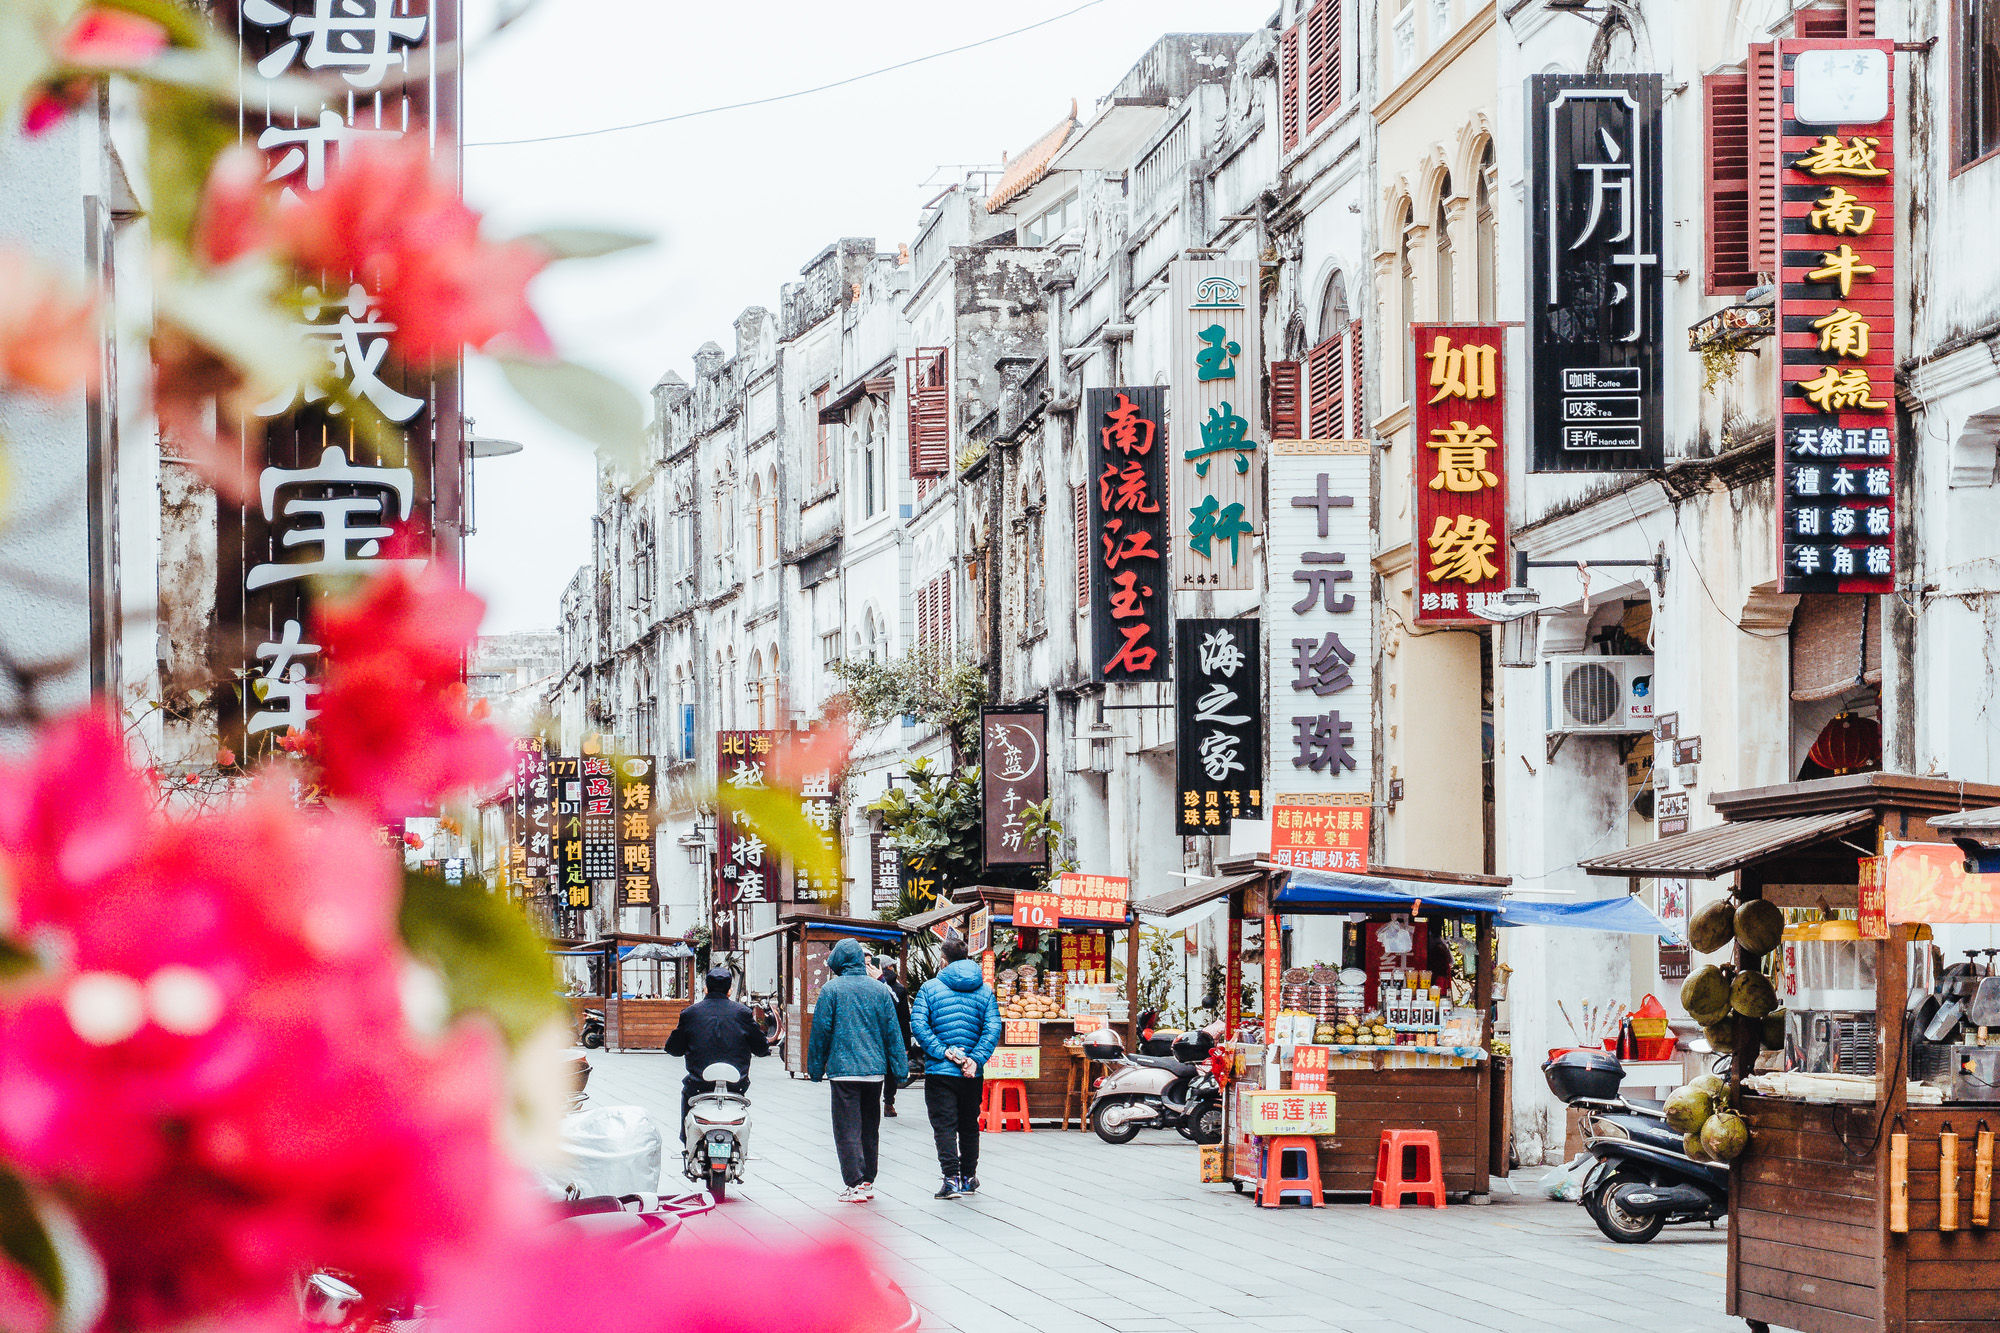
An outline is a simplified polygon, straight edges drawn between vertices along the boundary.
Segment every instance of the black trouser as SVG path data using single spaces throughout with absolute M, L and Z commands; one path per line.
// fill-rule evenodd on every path
M 844 1184 L 851 1187 L 876 1180 L 882 1094 L 875 1082 L 836 1081 L 830 1079 L 832 1122 L 836 1150 Z
M 692 1100 L 695 1096 L 712 1090 L 711 1083 L 686 1074 L 683 1081 L 680 1123 L 682 1145 L 686 1145 L 686 1127 Z M 749 1085 L 749 1078 L 727 1084 L 728 1092 L 746 1096 Z
M 976 1174 L 979 1153 L 981 1104 L 983 1091 L 983 1075 L 971 1078 L 927 1073 L 924 1080 L 924 1095 L 927 1113 L 933 1130 L 942 1173 L 948 1177 L 971 1176 Z

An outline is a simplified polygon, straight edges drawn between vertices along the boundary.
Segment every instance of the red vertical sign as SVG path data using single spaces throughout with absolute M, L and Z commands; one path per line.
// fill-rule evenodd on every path
M 1273 1041 L 1273 1031 L 1278 1010 L 1281 973 L 1281 938 L 1280 919 L 1273 914 L 1262 917 L 1263 985 L 1261 998 L 1263 1015 L 1263 1038 L 1266 1043 Z
M 1416 619 L 1421 623 L 1484 623 L 1474 610 L 1491 602 L 1508 586 L 1504 388 L 1502 370 L 1503 329 L 1497 325 L 1413 324 L 1415 363 Z
M 1883 869 L 1885 858 L 1880 855 L 1859 858 L 1860 877 L 1858 891 L 1858 932 L 1861 939 L 1886 940 L 1889 935 L 1886 911 L 1885 875 Z
M 1171 585 L 1167 582 L 1167 502 L 1164 465 L 1167 436 L 1164 390 L 1156 386 L 1086 390 L 1090 553 L 1091 677 L 1106 682 L 1163 681 L 1169 678 Z M 1222 540 L 1234 544 L 1252 532 L 1248 521 L 1211 515 L 1203 527 L 1191 529 L 1193 542 L 1205 549 Z

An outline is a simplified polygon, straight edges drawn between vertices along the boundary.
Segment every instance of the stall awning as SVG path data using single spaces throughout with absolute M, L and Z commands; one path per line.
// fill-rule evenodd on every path
M 2000 831 L 2000 805 L 1935 817 L 1929 821 L 1935 829 L 1948 834 L 1976 834 Z
M 1599 900 L 1557 902 L 1509 899 L 1495 919 L 1500 926 L 1535 926 L 1660 936 L 1672 942 L 1684 942 L 1679 931 L 1668 924 L 1636 897 L 1623 894 Z
M 1256 882 L 1264 872 L 1253 872 L 1217 876 L 1189 881 L 1181 886 L 1135 903 L 1134 908 L 1141 917 L 1151 921 L 1176 915 L 1225 897 L 1231 893 Z
M 981 904 L 977 901 L 966 903 L 952 903 L 897 920 L 896 924 L 906 933 L 920 933 L 941 922 L 957 919 L 978 910 Z
M 1711 879 L 1793 849 L 1802 848 L 1876 822 L 1878 815 L 1869 809 L 1756 820 L 1743 820 L 1670 837 L 1579 861 L 1579 867 L 1592 875 L 1634 877 L 1678 876 Z
M 1380 909 L 1384 907 L 1481 913 L 1492 916 L 1496 925 L 1595 930 L 1613 933 L 1650 934 L 1678 940 L 1679 934 L 1636 898 L 1623 895 L 1599 900 L 1550 902 L 1508 897 L 1501 889 L 1451 885 L 1449 892 L 1439 892 L 1441 885 L 1420 881 L 1295 869 L 1276 899 L 1276 910 L 1282 913 Z

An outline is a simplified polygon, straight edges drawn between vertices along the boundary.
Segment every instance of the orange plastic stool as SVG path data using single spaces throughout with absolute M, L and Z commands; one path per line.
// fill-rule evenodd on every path
M 1313 1138 L 1302 1136 L 1272 1136 L 1265 1140 L 1263 1170 L 1256 1190 L 1256 1201 L 1260 1207 L 1280 1207 L 1286 1194 L 1306 1194 L 1309 1207 L 1324 1206 L 1317 1160 L 1317 1144 Z M 1297 1172 L 1288 1171 L 1287 1166 L 1296 1157 L 1302 1164 Z
M 1403 1130 L 1383 1130 L 1378 1149 L 1378 1164 L 1371 1194 L 1371 1206 L 1400 1209 L 1404 1194 L 1417 1194 L 1422 1202 L 1439 1209 L 1447 1206 L 1441 1164 L 1441 1152 L 1437 1134 L 1433 1131 Z
M 987 1079 L 984 1084 L 980 1122 L 981 1133 L 1005 1132 L 1011 1129 L 1030 1132 L 1025 1081 L 1018 1079 Z

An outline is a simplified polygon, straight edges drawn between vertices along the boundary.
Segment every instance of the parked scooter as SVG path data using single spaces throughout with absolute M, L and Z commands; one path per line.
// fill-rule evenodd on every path
M 585 1009 L 579 1033 L 579 1041 L 582 1046 L 592 1049 L 602 1048 L 605 1043 L 606 1024 L 604 1011 L 596 1009 Z
M 712 1085 L 709 1091 L 698 1093 L 691 1099 L 685 1129 L 684 1171 L 689 1179 L 705 1185 L 716 1202 L 724 1200 L 728 1181 L 740 1182 L 748 1154 L 747 1147 L 750 1124 L 750 1103 L 748 1097 L 728 1091 L 728 1084 L 748 1077 L 744 1072 L 727 1063 L 708 1064 L 700 1076 Z
M 1127 1057 L 1115 1031 L 1106 1027 L 1085 1037 L 1084 1051 L 1092 1059 L 1113 1062 L 1118 1066 L 1096 1086 L 1088 1115 L 1092 1130 L 1107 1144 L 1129 1143 L 1142 1128 L 1172 1128 L 1201 1145 L 1222 1141 L 1222 1109 L 1220 1085 L 1207 1057 L 1223 1030 L 1219 1022 L 1198 1032 L 1143 1041 L 1139 1052 Z
M 1595 1160 L 1583 1179 L 1581 1203 L 1604 1235 L 1617 1243 L 1644 1243 L 1655 1237 L 1664 1225 L 1716 1221 L 1727 1214 L 1728 1169 L 1724 1164 L 1696 1161 L 1685 1154 L 1682 1135 L 1666 1127 L 1659 1103 L 1618 1096 L 1624 1070 L 1619 1059 L 1605 1051 L 1575 1050 L 1553 1057 L 1542 1066 L 1546 1081 L 1558 1101 L 1581 1108 L 1587 1150 Z

